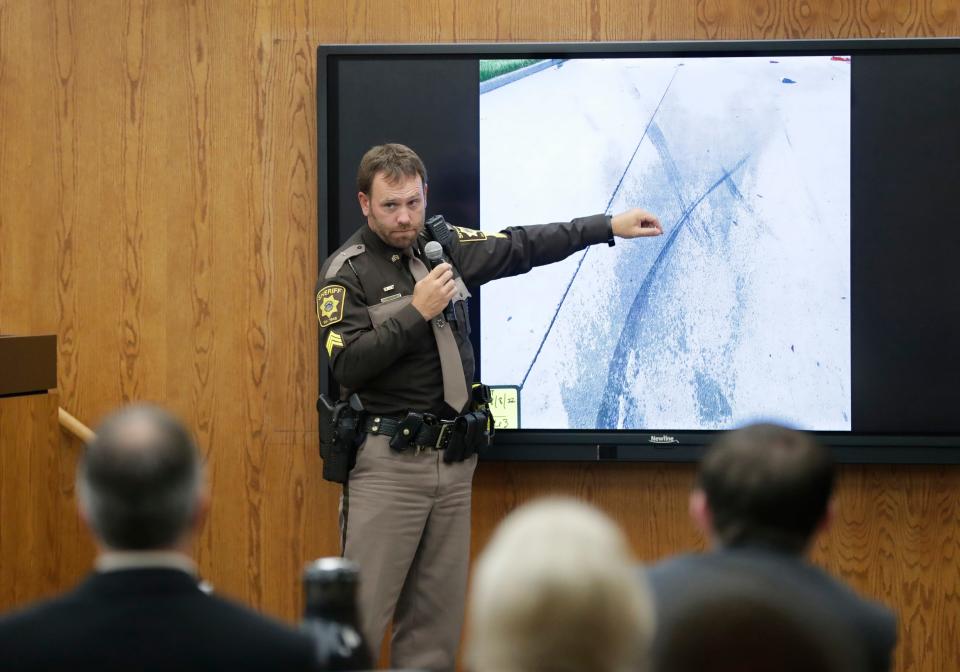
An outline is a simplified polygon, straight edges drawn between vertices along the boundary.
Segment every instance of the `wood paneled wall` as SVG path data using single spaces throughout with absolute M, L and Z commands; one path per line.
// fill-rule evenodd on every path
M 193 427 L 209 460 L 215 505 L 197 547 L 202 570 L 221 591 L 290 620 L 298 615 L 298 573 L 305 559 L 337 553 L 336 490 L 320 480 L 313 401 L 317 386 L 316 327 L 310 300 L 316 266 L 316 149 L 314 48 L 320 43 L 385 42 L 789 38 L 960 35 L 957 0 L 496 0 L 248 0 L 0 0 L 0 332 L 59 334 L 59 391 L 63 406 L 89 424 L 123 401 L 156 400 L 176 411 Z M 866 591 L 896 605 L 902 617 L 898 670 L 959 670 L 960 516 L 955 502 L 960 476 L 956 468 L 851 467 L 842 473 L 840 525 L 818 547 L 816 557 Z M 684 515 L 691 466 L 486 464 L 478 471 L 474 544 L 480 546 L 507 510 L 538 493 L 563 491 L 598 503 L 627 528 L 639 555 L 645 559 L 700 546 Z
M 74 482 L 79 447 L 67 436 L 61 437 L 57 417 L 59 399 L 56 393 L 0 398 L 0 612 L 38 598 L 50 597 L 71 585 L 90 568 L 95 546 L 80 519 L 75 505 Z
M 873 466 L 853 465 L 841 467 L 837 488 L 836 512 L 831 527 L 818 539 L 813 552 L 814 561 L 843 578 L 858 591 L 887 603 L 898 612 L 900 641 L 896 653 L 896 671 L 960 671 L 960 520 L 960 468 L 935 466 Z M 693 465 L 529 464 L 481 464 L 474 484 L 474 552 L 483 547 L 500 519 L 518 505 L 540 495 L 564 493 L 580 497 L 601 507 L 625 529 L 638 557 L 647 563 L 673 553 L 705 548 L 705 541 L 694 530 L 687 517 L 688 494 L 696 476 Z

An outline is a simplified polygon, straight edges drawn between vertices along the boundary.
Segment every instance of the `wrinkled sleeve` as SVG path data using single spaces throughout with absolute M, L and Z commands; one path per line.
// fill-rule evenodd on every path
M 372 323 L 361 283 L 351 269 L 343 269 L 331 280 L 321 280 L 317 295 L 317 312 L 321 327 L 321 342 L 328 356 L 332 372 L 340 384 L 351 389 L 357 389 L 381 374 L 399 358 L 412 349 L 417 342 L 430 335 L 430 326 L 410 302 L 375 327 Z M 340 296 L 342 289 L 342 306 L 321 305 L 321 302 Z
M 607 241 L 611 236 L 610 217 L 601 214 L 572 220 L 568 222 L 508 228 L 497 234 L 485 234 L 469 229 L 456 228 L 452 253 L 467 285 L 476 286 L 495 279 L 527 273 L 531 268 L 560 261 L 572 254 L 593 244 Z

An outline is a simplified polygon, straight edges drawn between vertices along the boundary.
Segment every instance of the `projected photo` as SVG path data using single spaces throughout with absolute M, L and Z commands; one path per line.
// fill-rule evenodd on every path
M 484 286 L 481 295 L 481 367 L 484 383 L 517 387 L 520 428 L 717 430 L 759 419 L 775 420 L 810 430 L 851 430 L 850 219 L 850 59 L 844 56 L 594 59 L 517 62 L 481 61 L 480 130 L 481 227 L 486 231 L 643 207 L 659 215 L 665 235 L 594 246 L 562 262 Z

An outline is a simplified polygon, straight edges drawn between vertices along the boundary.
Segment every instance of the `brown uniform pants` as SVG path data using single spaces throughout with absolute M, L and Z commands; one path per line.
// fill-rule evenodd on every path
M 344 556 L 360 565 L 359 607 L 362 629 L 375 657 L 392 614 L 394 620 L 390 662 L 393 667 L 445 672 L 454 670 L 464 613 L 469 556 L 471 495 L 471 483 L 477 460 L 476 455 L 461 463 L 443 464 L 442 453 L 434 450 L 397 452 L 390 450 L 388 437 L 370 434 L 360 448 L 341 503 L 341 523 Z

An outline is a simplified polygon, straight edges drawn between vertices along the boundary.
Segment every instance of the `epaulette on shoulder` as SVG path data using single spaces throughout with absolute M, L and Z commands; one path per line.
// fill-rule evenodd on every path
M 328 261 L 328 266 L 323 274 L 324 280 L 329 280 L 335 277 L 345 263 L 349 260 L 361 254 L 365 251 L 365 246 L 361 243 L 344 248 Z

